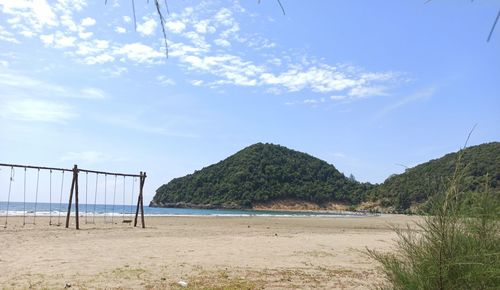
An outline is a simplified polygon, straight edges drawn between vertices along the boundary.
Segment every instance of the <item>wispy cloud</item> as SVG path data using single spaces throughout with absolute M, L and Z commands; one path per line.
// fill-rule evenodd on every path
M 14 98 L 18 99 L 23 98 L 30 98 L 33 96 L 37 96 L 37 98 L 69 98 L 92 99 L 103 99 L 108 97 L 107 93 L 100 89 L 91 87 L 78 88 L 70 87 L 52 83 L 48 81 L 39 79 L 8 69 L 0 70 L 0 93 L 2 93 L 2 98 Z
M 20 43 L 20 41 L 16 39 L 14 34 L 6 30 L 5 29 L 4 27 L 0 25 L 0 40 L 1 40 L 12 43 L 16 43 L 16 44 Z
M 336 153 L 331 153 L 331 156 L 335 158 L 345 159 L 347 157 L 344 153 L 338 152 L 334 152 Z
M 112 125 L 126 129 L 137 131 L 149 134 L 159 135 L 173 137 L 192 138 L 196 138 L 200 137 L 196 134 L 188 133 L 180 129 L 176 129 L 167 127 L 158 126 L 147 124 L 142 120 L 138 116 L 129 114 L 127 115 L 109 115 L 97 117 L 99 122 Z
M 166 77 L 168 76 L 161 75 L 159 76 L 157 76 L 156 79 L 159 84 L 163 86 L 168 86 L 175 85 L 175 81 L 173 79 Z
M 81 94 L 79 97 L 83 98 L 92 99 L 103 99 L 107 97 L 106 93 L 102 90 L 95 88 L 86 88 L 81 90 Z
M 36 10 L 29 5 L 0 0 L 4 13 L 9 16 L 10 30 L 0 28 L 0 41 L 2 36 L 14 42 L 23 31 L 30 31 L 32 36 L 36 36 L 48 47 L 63 50 L 83 64 L 107 66 L 118 63 L 122 66 L 129 64 L 139 64 L 158 65 L 169 61 L 180 65 L 188 75 L 193 72 L 201 74 L 203 82 L 197 82 L 193 85 L 203 85 L 214 88 L 226 85 L 249 87 L 260 87 L 269 92 L 278 93 L 303 91 L 321 95 L 318 99 L 333 96 L 345 96 L 344 101 L 390 94 L 391 87 L 398 82 L 399 74 L 391 71 L 373 72 L 352 65 L 330 64 L 323 60 L 292 53 L 279 48 L 279 44 L 259 34 L 243 32 L 239 20 L 248 16 L 240 5 L 235 2 L 229 7 L 223 7 L 208 1 L 203 1 L 194 7 L 187 7 L 179 12 L 170 14 L 165 25 L 169 33 L 169 60 L 165 60 L 165 54 L 155 32 L 159 29 L 159 24 L 153 15 L 145 15 L 137 25 L 137 32 L 142 36 L 140 41 L 121 42 L 117 39 L 106 37 L 107 40 L 98 39 L 97 31 L 87 31 L 98 22 L 88 16 L 76 22 L 73 12 L 81 10 L 87 6 L 86 1 L 80 0 L 70 5 L 67 1 L 59 1 L 54 5 L 49 5 L 45 0 L 40 0 Z M 115 32 L 121 34 L 127 32 L 120 24 L 125 24 L 131 21 L 130 17 L 123 17 L 110 27 Z M 242 46 L 237 44 L 243 44 L 246 50 L 262 53 L 265 51 L 266 60 L 261 61 L 240 50 Z M 127 72 L 123 69 L 120 74 Z
M 430 99 L 435 93 L 437 89 L 437 88 L 433 86 L 434 87 L 429 87 L 421 89 L 410 95 L 406 97 L 402 98 L 395 102 L 387 106 L 380 111 L 377 115 L 377 117 L 382 117 L 400 108 L 408 105 L 411 103 L 416 102 L 422 100 Z
M 52 122 L 57 123 L 64 123 L 78 116 L 71 106 L 63 103 L 34 99 L 24 99 L 22 100 L 10 100 L 3 102 L 0 108 L 0 117 L 7 119 L 21 121 Z

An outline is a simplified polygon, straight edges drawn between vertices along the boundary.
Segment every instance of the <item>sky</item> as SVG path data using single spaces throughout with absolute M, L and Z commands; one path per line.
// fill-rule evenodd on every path
M 70 168 L 75 164 L 82 168 L 116 172 L 135 173 L 146 170 L 145 204 L 151 200 L 156 189 L 173 178 L 180 177 L 219 161 L 256 142 L 279 144 L 323 159 L 347 175 L 353 174 L 358 181 L 380 183 L 392 174 L 404 172 L 404 166 L 414 166 L 462 148 L 470 128 L 477 125 L 468 145 L 500 141 L 500 26 L 495 30 L 489 43 L 486 39 L 500 7 L 500 1 L 437 0 L 428 2 L 423 0 L 318 0 L 313 2 L 282 0 L 285 16 L 276 1 L 170 0 L 168 11 L 161 0 L 168 45 L 168 58 L 159 19 L 152 1 L 135 1 L 135 23 L 131 1 L 54 0 L 0 1 L 0 162 Z M 54 174 L 52 191 L 48 192 L 48 172 L 41 172 L 39 200 L 48 202 L 59 189 L 60 175 Z M 23 171 L 15 171 L 12 200 L 23 200 Z M 6 200 L 10 168 L 0 170 L 0 200 Z M 114 191 L 113 177 L 105 184 L 102 178 L 97 183 L 100 203 L 104 189 L 109 194 Z M 33 199 L 37 172 L 27 171 L 28 199 Z M 80 192 L 95 187 L 95 176 L 89 176 L 89 186 L 81 175 Z M 127 195 L 134 181 L 125 179 Z M 117 179 L 118 193 L 123 189 L 123 180 Z M 63 191 L 70 185 L 67 176 Z

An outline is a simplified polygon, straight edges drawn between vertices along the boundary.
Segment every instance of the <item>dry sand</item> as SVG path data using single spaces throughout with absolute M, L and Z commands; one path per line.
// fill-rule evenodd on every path
M 7 229 L 0 228 L 0 289 L 20 288 L 49 289 L 60 289 L 69 286 L 73 289 L 179 289 L 178 281 L 186 281 L 189 289 L 358 289 L 372 288 L 382 281 L 374 263 L 363 254 L 366 247 L 382 250 L 390 250 L 394 242 L 395 235 L 389 228 L 389 224 L 402 226 L 418 218 L 394 215 L 384 215 L 379 217 L 345 218 L 216 217 L 146 217 L 147 229 L 135 228 L 125 224 L 104 224 L 102 220 L 97 220 L 95 224 L 85 224 L 85 219 L 81 221 L 81 231 L 48 225 L 48 218 L 37 218 L 37 225 L 20 226 L 22 218 L 10 218 Z M 121 222 L 121 218 L 115 218 L 115 222 Z

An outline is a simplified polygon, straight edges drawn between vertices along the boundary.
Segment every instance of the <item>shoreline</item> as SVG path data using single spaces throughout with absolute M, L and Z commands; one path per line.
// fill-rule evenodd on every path
M 151 217 L 187 217 L 191 216 L 202 217 L 218 216 L 225 217 L 309 217 L 313 218 L 318 217 L 332 218 L 341 217 L 374 217 L 382 215 L 382 213 L 359 212 L 353 211 L 321 210 L 310 210 L 266 209 L 249 209 L 239 210 L 217 209 L 207 209 L 211 212 L 205 213 L 179 213 L 149 213 L 145 212 L 144 216 Z M 110 212 L 104 213 L 100 212 L 95 214 L 92 211 L 87 213 L 80 211 L 79 215 L 81 218 L 90 217 L 113 217 L 117 218 L 122 217 L 134 217 L 136 213 L 128 213 Z M 51 216 L 49 211 L 38 211 L 35 216 L 34 212 L 13 211 L 9 211 L 8 217 L 22 217 L 24 216 L 28 218 L 41 217 L 47 217 Z M 52 217 L 56 219 L 59 215 L 59 211 L 52 211 Z M 5 212 L 0 211 L 0 219 L 5 218 L 6 214 Z M 61 211 L 61 216 L 66 217 L 67 212 Z M 76 212 L 72 210 L 71 215 L 73 218 Z M 197 210 L 199 209 L 181 208 L 188 210 Z M 167 209 L 179 209 L 177 208 L 164 208 Z M 234 210 L 234 214 L 230 212 Z M 222 213 L 217 212 L 222 211 Z
M 367 203 L 363 203 L 355 205 L 351 205 L 335 202 L 329 202 L 321 204 L 301 200 L 291 199 L 285 199 L 281 200 L 277 200 L 261 203 L 256 203 L 249 207 L 246 207 L 234 204 L 198 204 L 186 202 L 158 203 L 152 200 L 149 205 L 149 207 L 156 208 L 174 208 L 197 209 L 226 210 L 237 210 L 260 211 L 294 212 L 342 213 L 344 212 L 357 213 L 381 213 L 376 211 L 370 212 L 369 208 L 373 208 L 374 204 Z M 362 210 L 355 210 L 358 208 Z

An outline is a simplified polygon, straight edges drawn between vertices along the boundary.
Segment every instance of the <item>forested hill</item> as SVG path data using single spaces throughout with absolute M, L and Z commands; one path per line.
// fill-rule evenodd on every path
M 487 183 L 489 188 L 498 193 L 500 182 L 500 142 L 494 142 L 468 147 L 462 151 L 448 154 L 438 159 L 432 160 L 414 167 L 406 170 L 405 173 L 391 176 L 382 184 L 371 189 L 367 194 L 369 198 L 382 204 L 382 206 L 393 206 L 399 212 L 404 211 L 413 205 L 418 205 L 423 204 L 438 193 L 444 191 L 449 184 L 455 170 L 457 164 L 458 154 L 463 154 L 461 160 L 459 169 L 462 177 L 459 184 L 461 191 L 467 193 L 482 190 Z
M 341 173 L 332 165 L 315 157 L 277 145 L 257 143 L 248 147 L 220 162 L 202 169 L 184 177 L 174 179 L 170 182 L 158 188 L 151 204 L 153 206 L 173 206 L 177 203 L 186 203 L 190 205 L 206 205 L 218 207 L 250 207 L 256 203 L 260 203 L 285 199 L 293 199 L 313 202 L 319 204 L 332 201 L 354 204 L 360 202 L 363 195 L 372 185 L 359 183 L 353 179 L 349 179 Z
M 452 153 L 408 169 L 402 174 L 390 176 L 384 183 L 377 185 L 356 182 L 353 178 L 347 178 L 332 165 L 312 156 L 277 145 L 257 143 L 244 149 L 224 160 L 187 176 L 175 179 L 157 189 L 151 206 L 186 207 L 247 208 L 253 205 L 285 200 L 292 200 L 310 202 L 320 205 L 331 202 L 352 205 L 359 205 L 362 209 L 377 208 L 383 210 L 402 212 L 420 207 L 438 193 L 445 191 L 456 167 L 458 154 L 463 152 L 461 172 L 462 177 L 460 185 L 463 192 L 479 191 L 486 184 L 498 194 L 500 182 L 500 142 L 494 142 L 466 148 L 462 151 Z M 367 201 L 363 205 L 359 203 Z

